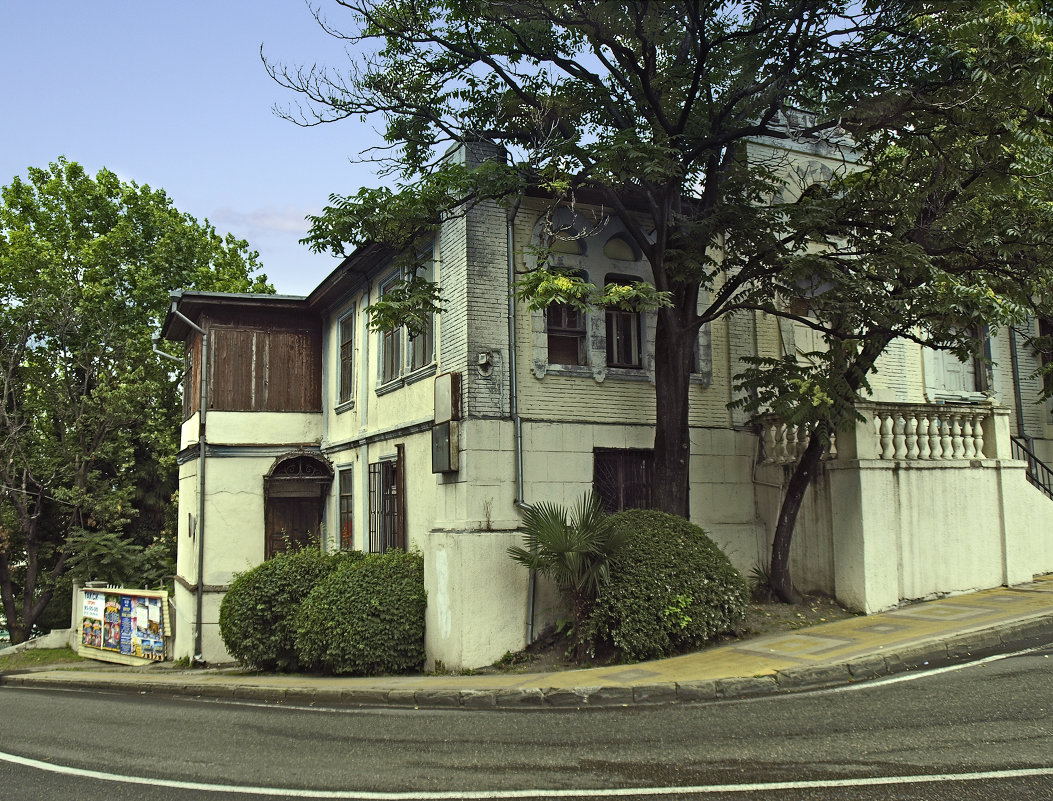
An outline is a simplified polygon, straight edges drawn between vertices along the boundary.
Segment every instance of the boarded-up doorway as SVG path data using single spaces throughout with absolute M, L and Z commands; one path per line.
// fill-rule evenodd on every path
M 299 453 L 279 458 L 265 479 L 265 559 L 292 548 L 303 547 L 321 541 L 324 504 L 333 476 L 332 468 L 322 458 Z

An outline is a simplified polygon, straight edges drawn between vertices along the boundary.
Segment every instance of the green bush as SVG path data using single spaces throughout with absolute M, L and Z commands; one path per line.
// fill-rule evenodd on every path
M 330 673 L 371 675 L 419 670 L 425 662 L 424 638 L 426 597 L 424 586 L 423 558 L 420 554 L 390 551 L 384 554 L 371 554 L 356 562 L 342 567 L 318 583 L 303 604 L 297 627 L 297 643 L 301 663 Z
M 610 559 L 610 581 L 600 588 L 591 614 L 589 632 L 593 647 L 613 646 L 624 660 L 633 661 L 656 658 L 699 647 L 712 637 L 729 630 L 743 620 L 749 597 L 748 586 L 723 553 L 701 529 L 682 518 L 655 511 L 631 510 L 612 516 L 612 522 L 624 535 L 623 547 Z
M 221 636 L 228 652 L 241 664 L 258 669 L 288 671 L 298 669 L 295 621 L 301 604 L 318 581 L 333 571 L 338 565 L 357 560 L 362 555 L 353 551 L 328 556 L 313 546 L 279 554 L 254 568 L 236 576 L 221 604 L 219 622 Z

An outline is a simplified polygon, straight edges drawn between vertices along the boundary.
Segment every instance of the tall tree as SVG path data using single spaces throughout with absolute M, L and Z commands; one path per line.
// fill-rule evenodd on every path
M 172 499 L 179 409 L 175 374 L 151 352 L 151 339 L 166 311 L 170 289 L 180 287 L 224 291 L 273 291 L 258 270 L 257 256 L 245 243 L 177 211 L 164 192 L 124 182 L 104 168 L 92 179 L 78 164 L 61 159 L 44 169 L 32 168 L 0 190 L 0 572 L 0 600 L 13 643 L 24 641 L 51 601 L 55 585 L 73 561 L 94 549 L 146 545 L 163 534 L 164 516 L 156 507 Z
M 843 0 L 731 0 L 598 3 L 569 0 L 337 0 L 336 5 L 354 15 L 351 33 L 319 16 L 326 31 L 351 43 L 353 62 L 346 72 L 268 66 L 275 80 L 303 95 L 304 104 L 287 115 L 304 124 L 372 116 L 383 120 L 390 151 L 378 154 L 399 181 L 395 188 L 365 189 L 350 197 L 335 196 L 311 229 L 313 247 L 343 252 L 345 245 L 374 240 L 402 249 L 439 220 L 486 199 L 512 199 L 530 185 L 550 195 L 555 204 L 587 199 L 618 219 L 650 264 L 656 292 L 644 299 L 659 305 L 656 340 L 655 505 L 682 516 L 688 511 L 688 392 L 695 337 L 703 324 L 769 296 L 788 246 L 783 215 L 774 204 L 758 202 L 778 184 L 787 165 L 778 159 L 749 161 L 745 145 L 756 138 L 805 135 L 811 118 L 784 113 L 791 108 L 824 109 L 828 104 L 828 84 L 835 80 L 846 97 L 865 85 L 869 93 L 897 84 L 903 53 L 886 45 L 909 28 L 902 4 Z M 445 146 L 482 140 L 502 146 L 510 155 L 509 163 L 454 164 L 440 157 Z M 542 304 L 556 297 L 593 300 L 587 288 L 564 289 L 572 277 L 550 275 L 543 268 L 523 284 Z M 626 303 L 616 292 L 600 293 L 600 302 Z M 709 305 L 698 311 L 701 289 L 708 290 Z
M 268 65 L 274 79 L 302 95 L 303 104 L 286 115 L 303 124 L 372 117 L 382 119 L 388 147 L 375 154 L 396 178 L 396 185 L 339 196 L 315 219 L 309 240 L 320 250 L 376 240 L 401 249 L 444 216 L 484 200 L 513 198 L 529 187 L 548 193 L 555 203 L 593 203 L 618 219 L 651 265 L 659 310 L 656 337 L 655 505 L 685 515 L 689 488 L 687 410 L 693 341 L 702 324 L 750 308 L 791 316 L 803 285 L 827 290 L 806 317 L 837 341 L 824 393 L 836 390 L 848 411 L 885 344 L 921 324 L 934 345 L 963 348 L 960 324 L 966 319 L 1007 320 L 1019 311 L 1026 264 L 1037 265 L 1026 239 L 997 204 L 1030 192 L 1028 214 L 1041 211 L 1025 165 L 1043 169 L 1044 99 L 1049 97 L 1044 5 L 1030 0 L 942 0 L 935 2 L 807 0 L 684 0 L 595 3 L 572 0 L 334 0 L 354 17 L 349 32 L 330 18 L 318 17 L 329 34 L 348 40 L 353 62 L 346 71 Z M 795 179 L 790 157 L 756 143 L 785 144 L 846 155 L 844 169 L 826 177 L 830 190 L 804 192 L 801 202 L 787 202 Z M 552 276 L 543 267 L 522 286 L 539 303 L 591 298 L 572 276 Z M 470 167 L 441 159 L 442 147 L 481 140 L 505 147 L 510 162 Z M 776 547 L 788 549 L 799 499 L 785 504 Z M 810 455 L 792 492 L 808 487 Z M 998 272 L 1009 261 L 1013 275 Z

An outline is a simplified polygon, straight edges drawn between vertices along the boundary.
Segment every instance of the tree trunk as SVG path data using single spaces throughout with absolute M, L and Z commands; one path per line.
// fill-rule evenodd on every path
M 679 314 L 676 308 L 664 308 L 659 311 L 656 331 L 655 364 L 656 416 L 655 421 L 653 507 L 667 513 L 685 517 L 689 517 L 689 485 L 690 435 L 688 421 L 688 396 L 694 351 L 693 327 L 685 326 L 678 318 Z
M 801 594 L 793 587 L 789 566 L 790 547 L 796 520 L 806 492 L 820 464 L 825 445 L 823 438 L 813 434 L 806 449 L 796 466 L 788 484 L 781 506 L 772 545 L 769 579 L 769 585 L 774 594 L 786 603 L 798 603 L 803 600 Z
M 2 605 L 11 644 L 17 644 L 24 641 L 26 637 L 15 608 L 14 589 L 9 562 L 5 554 L 0 553 L 0 599 Z
M 794 470 L 784 496 L 773 540 L 769 576 L 769 587 L 785 603 L 798 603 L 803 599 L 793 586 L 789 569 L 789 553 L 796 520 L 807 489 L 818 469 L 826 443 L 826 437 L 813 435 Z M 893 337 L 886 332 L 864 338 L 864 346 L 852 361 L 845 354 L 843 341 L 830 347 L 837 347 L 832 364 L 844 377 L 843 395 L 840 399 L 840 408 L 844 410 L 840 416 L 820 422 L 818 431 L 834 432 L 844 419 L 852 419 L 855 395 Z

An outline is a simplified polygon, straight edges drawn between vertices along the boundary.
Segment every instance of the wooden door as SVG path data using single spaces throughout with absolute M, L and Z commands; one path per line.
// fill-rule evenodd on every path
M 303 547 L 320 541 L 323 501 L 318 495 L 314 497 L 268 497 L 266 504 L 265 528 L 266 546 L 265 559 L 294 547 Z

